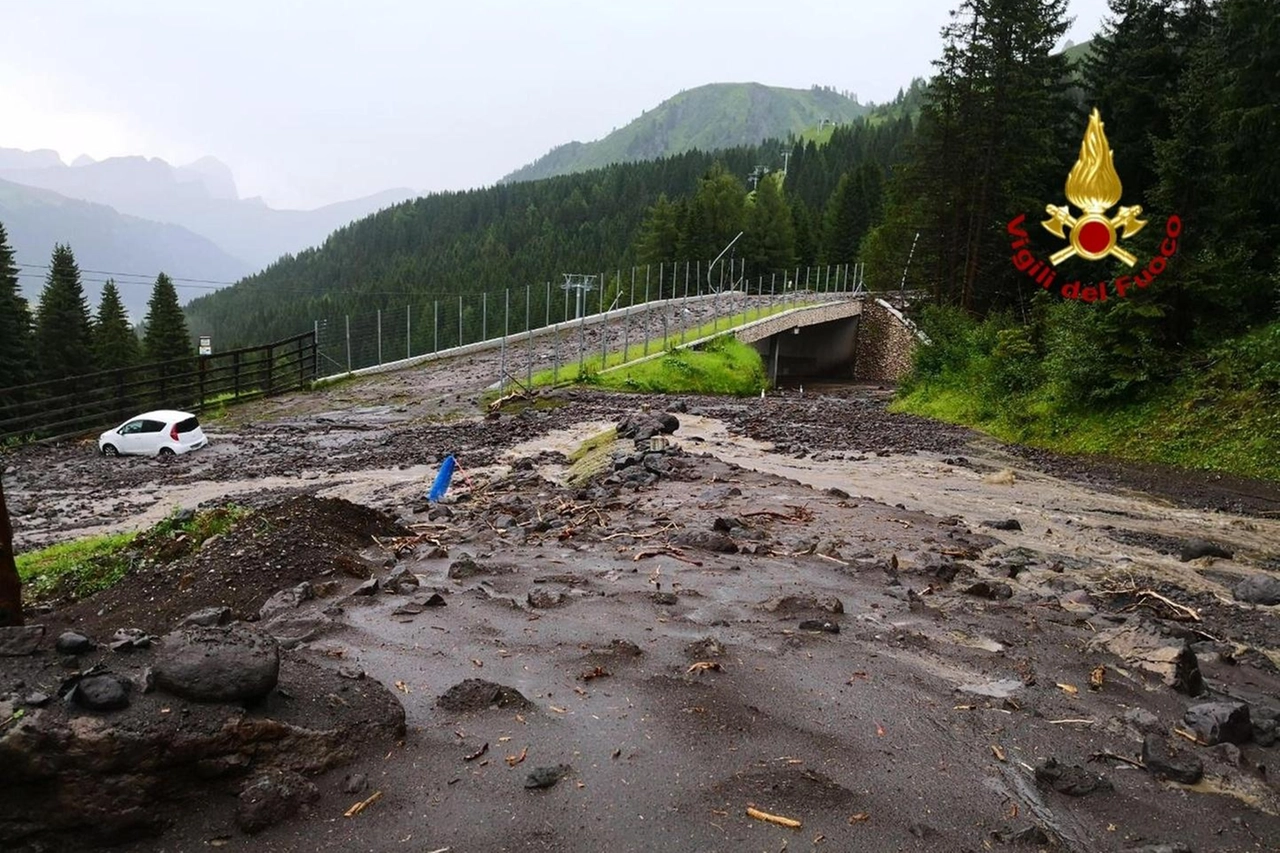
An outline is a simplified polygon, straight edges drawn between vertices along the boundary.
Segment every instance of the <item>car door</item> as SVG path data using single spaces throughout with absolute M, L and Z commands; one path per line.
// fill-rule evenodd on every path
M 164 421 L 146 419 L 140 421 L 140 427 L 135 439 L 134 449 L 130 452 L 145 455 L 153 455 L 157 454 L 166 437 L 164 432 L 165 426 Z
M 138 448 L 140 444 L 141 432 L 144 421 L 139 419 L 128 422 L 118 429 L 118 437 L 115 443 L 119 454 L 131 454 L 140 452 Z

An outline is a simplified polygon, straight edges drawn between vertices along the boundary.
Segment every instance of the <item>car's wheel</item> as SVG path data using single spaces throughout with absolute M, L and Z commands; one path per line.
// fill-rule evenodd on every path
M 117 448 L 111 444 L 105 444 L 101 449 L 102 455 L 110 457 L 115 457 L 119 455 Z
M 168 447 L 162 447 L 159 451 L 159 456 L 165 458 L 170 458 L 176 456 L 175 452 L 172 448 Z

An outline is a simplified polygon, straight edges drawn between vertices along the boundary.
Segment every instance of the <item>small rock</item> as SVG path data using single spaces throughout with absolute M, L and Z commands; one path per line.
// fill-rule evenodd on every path
M 673 538 L 673 543 L 679 546 L 699 549 L 716 553 L 737 553 L 738 547 L 734 541 L 725 533 L 717 531 L 699 531 L 685 530 Z
M 92 650 L 95 645 L 92 640 L 82 634 L 72 631 L 64 631 L 55 642 L 55 648 L 59 653 L 77 655 L 86 653 Z
M 281 613 L 296 609 L 306 601 L 312 600 L 315 596 L 312 585 L 308 582 L 302 582 L 290 588 L 276 592 L 264 603 L 259 612 L 259 619 L 268 620 Z M 213 622 L 214 625 L 226 623 Z
M 360 793 L 366 789 L 368 782 L 367 777 L 363 774 L 357 773 L 353 773 L 346 776 L 343 781 L 342 788 L 344 793 L 351 794 L 356 794 Z
M 181 622 L 179 627 L 195 626 L 200 627 L 210 627 L 229 624 L 232 614 L 230 607 L 224 606 L 215 606 L 198 610 L 186 616 Z
M 838 634 L 840 630 L 838 623 L 820 620 L 804 620 L 799 623 L 799 630 L 805 631 Z
M 472 557 L 464 554 L 450 565 L 446 576 L 451 579 L 460 580 L 486 573 Z
M 379 583 L 376 577 L 365 581 L 355 588 L 352 594 L 359 596 L 371 596 L 377 594 L 379 587 Z
M 1242 759 L 1243 755 L 1239 747 L 1232 743 L 1223 742 L 1211 748 L 1210 752 L 1229 765 L 1237 767 L 1241 766 Z
M 1247 577 L 1236 585 L 1233 590 L 1233 594 L 1236 600 L 1243 602 L 1270 606 L 1280 604 L 1280 578 L 1271 575 L 1261 574 L 1255 574 Z
M 850 494 L 842 489 L 835 487 L 831 487 L 825 490 L 827 494 L 838 499 L 847 499 L 851 497 Z
M 479 711 L 494 707 L 521 710 L 531 707 L 531 703 L 516 689 L 480 679 L 466 679 L 452 687 L 439 698 L 438 705 L 443 709 L 456 712 Z
M 655 604 L 671 606 L 678 603 L 678 597 L 676 593 L 672 592 L 655 592 L 651 594 L 651 599 Z
M 1273 746 L 1280 737 L 1280 723 L 1273 719 L 1252 720 L 1252 731 L 1253 741 L 1260 746 L 1265 747 Z
M 431 550 L 425 555 L 425 559 L 433 560 L 438 559 L 446 559 L 450 556 L 448 550 L 443 546 L 433 546 Z
M 411 595 L 419 588 L 420 582 L 416 575 L 407 568 L 402 567 L 385 580 L 382 585 L 383 589 L 401 595 Z
M 1154 713 L 1142 708 L 1132 708 L 1123 715 L 1122 719 L 1144 734 L 1152 734 L 1161 733 L 1164 729 L 1159 719 Z
M 788 595 L 769 599 L 762 604 L 763 609 L 769 612 L 794 613 L 821 611 L 836 614 L 844 614 L 844 609 L 842 601 L 833 595 Z
M 71 694 L 72 701 L 85 709 L 106 711 L 123 709 L 129 705 L 129 689 L 131 684 L 128 680 L 109 673 L 101 673 L 80 678 Z
M 1008 583 L 998 582 L 978 581 L 964 590 L 966 594 L 987 598 L 992 600 L 1007 599 L 1012 597 L 1013 593 L 1012 587 Z
M 1202 539 L 1193 539 L 1186 542 L 1182 545 L 1179 558 L 1181 562 L 1185 562 L 1202 557 L 1208 556 L 1229 559 L 1233 558 L 1233 553 L 1220 545 Z
M 1205 743 L 1210 746 L 1225 742 L 1238 744 L 1248 742 L 1252 735 L 1249 705 L 1237 702 L 1208 702 L 1189 707 L 1184 715 L 1184 721 L 1192 731 Z
M 430 608 L 447 606 L 447 602 L 443 596 L 438 592 L 434 592 L 427 598 L 418 603 L 423 607 Z
M 125 652 L 137 649 L 145 649 L 151 647 L 152 637 L 142 630 L 135 628 L 124 628 L 116 631 L 107 645 L 114 652 Z
M 239 796 L 235 817 L 236 825 L 246 834 L 255 834 L 292 816 L 306 803 L 315 802 L 320 794 L 314 785 L 298 774 L 287 771 L 276 771 L 268 775 L 260 777 L 245 787 Z
M 1185 784 L 1192 785 L 1199 781 L 1203 774 L 1203 763 L 1198 757 L 1178 748 L 1173 747 L 1162 737 L 1155 735 L 1148 735 L 1143 741 L 1142 760 L 1149 772 L 1159 779 L 1166 779 Z
M 343 665 L 338 668 L 339 676 L 347 679 L 356 680 L 364 679 L 365 675 L 364 670 L 358 667 L 350 665 Z
M 42 625 L 26 625 L 0 627 L 0 657 L 14 657 L 25 656 L 36 653 L 43 639 L 46 628 Z
M 1003 531 L 1022 531 L 1021 523 L 1015 519 L 1005 519 L 1003 520 L 986 520 L 981 522 L 980 526 Z
M 27 706 L 32 707 L 43 707 L 51 701 L 51 697 L 47 694 L 39 691 L 34 691 L 22 697 L 22 703 Z
M 558 607 L 568 603 L 569 597 L 565 592 L 558 590 L 552 590 L 541 587 L 536 587 L 527 593 L 527 601 L 530 607 L 540 609 L 548 609 Z
M 552 787 L 572 770 L 568 764 L 559 764 L 559 765 L 536 768 L 529 773 L 525 782 L 525 787 L 529 789 L 540 789 Z
M 1098 632 L 1087 644 L 1090 650 L 1107 650 L 1144 670 L 1159 675 L 1167 686 L 1191 696 L 1198 696 L 1204 692 L 1204 681 L 1195 655 L 1184 640 L 1172 640 L 1163 636 L 1151 626 L 1139 620 L 1131 620 L 1122 626 Z
M 1050 758 L 1035 767 L 1035 777 L 1037 781 L 1051 786 L 1053 790 L 1071 796 L 1083 796 L 1096 792 L 1113 790 L 1113 785 L 1109 780 L 1078 765 L 1062 765 L 1054 758 Z

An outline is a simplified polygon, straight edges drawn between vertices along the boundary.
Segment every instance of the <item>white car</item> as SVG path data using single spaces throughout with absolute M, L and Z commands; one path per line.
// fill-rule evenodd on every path
M 205 446 L 207 440 L 194 414 L 171 410 L 157 410 L 138 415 L 116 428 L 102 433 L 98 439 L 99 452 L 107 456 L 127 455 L 170 456 L 187 453 Z

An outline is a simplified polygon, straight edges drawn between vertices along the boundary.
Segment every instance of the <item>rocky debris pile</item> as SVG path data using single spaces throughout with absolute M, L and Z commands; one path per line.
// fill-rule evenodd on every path
M 368 577 L 373 568 L 361 552 L 373 545 L 372 537 L 398 537 L 411 533 L 386 514 L 345 500 L 299 496 L 249 513 L 224 534 L 209 539 L 198 551 L 175 561 L 142 566 L 126 575 L 118 584 L 59 612 L 59 617 L 74 624 L 77 630 L 95 632 L 102 625 L 133 625 L 152 633 L 164 633 L 193 612 L 225 607 L 237 618 L 252 619 L 275 592 L 326 575 Z
M 365 743 L 383 744 L 404 734 L 404 710 L 390 692 L 370 679 L 352 680 L 310 662 L 282 655 L 273 637 L 243 622 L 218 625 L 222 612 L 189 613 L 188 626 L 154 639 L 141 646 L 97 643 L 90 635 L 65 631 L 56 641 L 9 660 L 5 674 L 14 688 L 0 693 L 0 764 L 8 769 L 0 776 L 0 850 L 31 851 L 125 843 L 164 832 L 191 796 L 239 795 L 236 823 L 245 832 L 254 833 L 290 815 L 315 798 L 315 787 L 304 778 L 354 760 Z M 49 684 L 53 654 L 61 657 L 62 666 L 86 666 Z M 288 698 L 278 688 L 287 684 Z

